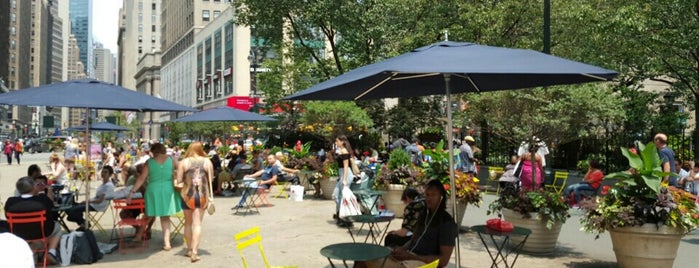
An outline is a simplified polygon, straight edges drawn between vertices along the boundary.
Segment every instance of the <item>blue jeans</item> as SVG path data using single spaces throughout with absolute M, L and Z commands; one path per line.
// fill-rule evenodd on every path
M 249 194 L 249 191 L 257 191 L 257 187 L 266 189 L 270 187 L 267 184 L 259 186 L 257 181 L 251 181 L 249 182 L 244 182 L 244 187 L 243 193 L 240 200 L 238 204 L 238 206 L 243 206 Z
M 570 196 L 571 192 L 572 194 L 573 192 L 576 203 L 577 204 L 579 204 L 581 198 L 581 194 L 583 191 L 594 192 L 597 190 L 590 185 L 591 184 L 585 183 L 577 183 L 579 184 L 574 184 L 567 187 L 565 191 L 565 197 Z

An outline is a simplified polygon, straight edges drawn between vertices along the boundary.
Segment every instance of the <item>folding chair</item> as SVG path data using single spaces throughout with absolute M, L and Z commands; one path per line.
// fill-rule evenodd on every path
M 281 175 L 278 177 L 284 181 L 280 181 L 279 179 L 275 182 L 275 186 L 280 186 L 279 190 L 275 196 L 273 197 L 275 198 L 279 198 L 283 196 L 287 199 L 289 198 L 289 192 L 288 187 L 292 186 L 291 185 L 291 180 L 288 180 L 284 178 L 287 176 L 292 176 L 288 174 L 286 175 Z
M 492 167 L 488 167 L 488 174 L 487 186 L 489 186 L 485 188 L 485 193 L 489 193 L 488 189 L 489 190 L 495 189 L 494 193 L 499 194 L 500 189 L 500 185 L 498 180 L 499 176 L 492 174 L 497 174 L 498 172 L 502 174 L 504 168 L 500 167 L 494 167 L 490 166 Z
M 271 188 L 267 189 L 262 187 L 257 187 L 256 190 L 256 194 L 251 197 L 255 197 L 252 199 L 255 207 L 257 208 L 261 206 L 271 206 L 271 203 L 268 201 L 267 196 L 268 196 L 268 192 Z
M 184 229 L 185 217 L 183 211 L 182 211 L 170 216 L 172 217 L 174 216 L 177 220 L 172 231 L 172 233 L 170 239 L 172 242 L 178 235 L 182 237 L 184 242 L 183 227 Z
M 243 263 L 243 267 L 248 268 L 248 264 L 243 252 L 244 249 L 252 245 L 257 244 L 262 259 L 264 263 L 266 268 L 296 268 L 299 266 L 270 266 L 270 265 L 266 257 L 262 246 L 261 239 L 262 239 L 259 233 L 259 226 L 254 227 L 249 229 L 235 234 L 236 247 L 241 257 Z
M 127 243 L 125 239 L 126 235 L 124 231 L 124 227 L 129 228 L 132 226 L 137 226 L 140 228 L 146 228 L 148 224 L 149 220 L 145 215 L 144 210 L 145 206 L 144 199 L 132 199 L 131 203 L 127 203 L 125 199 L 116 199 L 112 201 L 115 214 L 120 215 L 121 210 L 136 210 L 141 211 L 136 218 L 127 218 L 119 219 L 116 225 L 119 231 L 119 243 L 118 241 L 119 252 L 122 253 Z M 141 252 L 144 252 L 148 244 L 148 240 L 142 239 L 141 244 Z M 135 236 L 135 230 L 134 233 Z
M 554 175 L 554 179 L 552 183 L 547 185 L 545 185 L 545 189 L 550 189 L 562 195 L 562 191 L 565 189 L 567 181 L 568 176 L 568 172 L 559 171 L 555 171 Z
M 439 263 L 439 259 L 437 259 L 434 261 L 429 263 L 418 267 L 419 268 L 438 268 Z
M 87 216 L 88 216 L 89 225 L 92 226 L 96 227 L 102 234 L 107 235 L 106 231 L 100 223 L 100 221 L 108 209 L 103 210 L 105 211 L 94 211 L 90 210 Z M 108 204 L 109 207 L 112 204 Z
M 48 254 L 48 239 L 45 231 L 46 213 L 45 209 L 40 211 L 16 213 L 8 212 L 6 214 L 8 223 L 10 227 L 10 232 L 24 239 L 30 244 L 35 242 L 39 242 L 43 244 L 43 248 L 33 249 L 31 250 L 36 253 L 43 252 L 43 267 L 46 267 Z M 37 238 L 36 235 L 36 227 L 40 227 L 41 232 L 41 236 Z

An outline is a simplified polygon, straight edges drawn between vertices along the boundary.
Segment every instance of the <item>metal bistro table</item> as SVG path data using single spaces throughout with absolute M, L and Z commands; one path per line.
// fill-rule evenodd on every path
M 353 222 L 362 223 L 358 231 L 357 229 L 357 235 L 358 237 L 363 228 L 365 224 L 368 226 L 368 232 L 365 239 L 364 243 L 367 243 L 371 236 L 373 244 L 380 244 L 383 240 L 384 237 L 391 222 L 396 216 L 389 216 L 367 215 L 356 215 L 354 216 L 348 216 L 347 219 Z M 354 235 L 352 231 L 352 225 L 348 226 L 348 230 L 354 242 L 356 242 Z M 384 227 L 379 226 L 379 223 L 386 223 Z
M 241 206 L 236 205 L 236 206 L 232 208 L 236 212 L 233 214 L 238 214 L 239 210 L 243 209 L 243 217 L 249 213 L 257 212 L 257 214 L 261 214 L 255 203 L 259 197 L 258 192 L 258 187 L 251 185 L 256 182 L 259 183 L 259 180 L 255 179 L 239 179 L 231 182 L 240 184 L 243 191 L 241 197 L 247 193 L 247 196 L 244 204 Z
M 338 244 L 332 244 L 325 247 L 320 250 L 321 255 L 325 256 L 328 260 L 333 268 L 335 267 L 331 259 L 337 259 L 341 260 L 346 268 L 348 268 L 347 260 L 355 261 L 367 261 L 381 258 L 385 258 L 382 264 L 382 268 L 385 263 L 386 259 L 391 253 L 391 249 L 390 248 L 372 244 L 364 243 L 340 243 Z
M 487 228 L 485 225 L 478 225 L 470 227 L 470 229 L 476 232 L 488 252 L 492 262 L 491 267 L 500 267 L 499 264 L 502 263 L 507 268 L 514 267 L 516 261 L 519 255 L 520 250 L 522 249 L 528 237 L 531 233 L 531 230 L 524 228 L 515 226 L 513 232 L 501 232 Z M 511 242 L 510 236 L 524 236 L 524 240 L 508 249 L 505 248 L 510 240 Z M 489 247 L 489 244 L 483 236 L 489 236 L 494 248 Z M 508 257 L 512 254 L 514 254 L 514 258 L 508 264 Z

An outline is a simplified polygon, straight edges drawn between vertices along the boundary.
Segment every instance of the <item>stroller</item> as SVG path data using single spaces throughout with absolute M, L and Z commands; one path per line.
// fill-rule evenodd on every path
M 356 175 L 353 181 L 350 185 L 350 189 L 355 193 L 356 197 L 359 202 L 361 206 L 362 214 L 369 215 L 378 215 L 379 213 L 377 203 L 379 195 L 373 191 L 372 187 L 374 183 L 375 173 L 373 169 L 367 165 L 363 163 L 358 163 L 358 167 L 361 173 Z

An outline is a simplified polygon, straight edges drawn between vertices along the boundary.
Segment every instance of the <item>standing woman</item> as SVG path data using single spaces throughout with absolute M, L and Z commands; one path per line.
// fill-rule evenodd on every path
M 212 197 L 212 183 L 214 171 L 213 166 L 203 149 L 201 142 L 193 142 L 188 148 L 181 163 L 178 165 L 176 178 L 178 184 L 184 184 L 180 193 L 182 200 L 182 206 L 185 217 L 184 233 L 187 249 L 186 256 L 190 258 L 191 262 L 195 262 L 199 261 L 198 250 L 201 234 L 201 226 L 205 211 Z
M 521 184 L 522 189 L 529 190 L 533 190 L 541 188 L 542 178 L 543 173 L 542 170 L 542 158 L 540 154 L 536 153 L 532 156 L 531 152 L 526 152 L 521 156 L 522 166 L 522 171 L 520 176 Z M 533 156 L 536 164 L 535 168 L 532 165 L 532 158 Z M 534 170 L 536 173 L 536 177 L 533 179 L 533 175 Z
M 62 162 L 58 154 L 53 152 L 49 159 L 49 164 L 51 171 L 43 175 L 48 175 L 51 180 L 52 180 L 54 184 L 62 185 L 65 181 L 67 176 L 67 169 Z
M 353 175 L 350 161 L 353 161 L 353 151 L 349 142 L 345 135 L 341 135 L 336 138 L 335 143 L 336 148 L 335 151 L 335 158 L 339 167 L 338 173 L 340 177 L 333 192 L 333 197 L 335 198 L 336 206 L 335 217 L 337 225 L 341 227 L 347 227 L 351 225 L 351 222 L 339 217 L 339 210 L 342 197 L 342 188 L 348 186 L 352 181 Z
M 4 143 L 3 153 L 6 155 L 7 159 L 8 165 L 11 165 L 12 163 L 12 159 L 14 151 L 14 144 L 8 139 L 6 139 Z
M 23 146 L 24 148 L 22 141 L 19 139 L 17 139 L 15 145 L 15 150 L 14 155 L 18 165 L 20 164 L 21 160 L 21 156 L 23 152 Z
M 173 186 L 173 172 L 178 163 L 167 155 L 165 146 L 160 143 L 156 143 L 151 146 L 150 150 L 153 156 L 147 160 L 142 172 L 139 176 L 134 186 L 127 197 L 127 202 L 130 202 L 134 190 L 140 188 L 148 179 L 148 186 L 146 189 L 144 197 L 145 201 L 145 212 L 148 217 L 160 217 L 161 226 L 163 233 L 163 250 L 168 252 L 171 248 L 170 241 L 170 216 L 181 211 L 181 201 L 179 195 L 176 195 Z
M 66 144 L 65 149 L 64 155 L 64 159 L 66 167 L 69 173 L 74 171 L 75 161 L 79 159 L 78 158 L 80 155 L 80 150 L 79 141 L 77 138 L 73 138 L 70 142 Z

